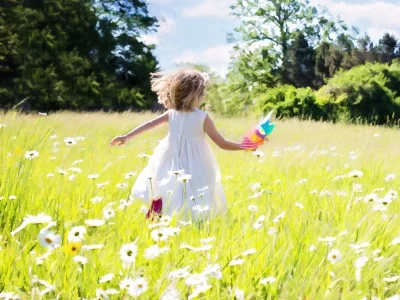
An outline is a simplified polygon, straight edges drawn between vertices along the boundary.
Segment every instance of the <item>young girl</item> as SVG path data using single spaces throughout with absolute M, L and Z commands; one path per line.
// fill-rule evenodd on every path
M 133 195 L 150 206 L 147 217 L 156 214 L 161 214 L 171 215 L 175 213 L 181 213 L 184 219 L 195 219 L 218 214 L 224 214 L 227 210 L 227 205 L 221 181 L 220 171 L 218 165 L 211 149 L 205 138 L 205 133 L 223 150 L 243 150 L 238 143 L 232 142 L 223 138 L 206 112 L 198 109 L 204 99 L 206 86 L 208 81 L 207 77 L 199 71 L 192 69 L 183 69 L 171 74 L 163 76 L 156 74 L 152 79 L 152 90 L 157 93 L 159 100 L 168 110 L 158 117 L 136 128 L 125 135 L 116 137 L 111 141 L 111 145 L 120 145 L 144 132 L 164 123 L 169 123 L 169 134 L 162 140 L 149 160 L 148 164 L 138 177 L 132 191 Z

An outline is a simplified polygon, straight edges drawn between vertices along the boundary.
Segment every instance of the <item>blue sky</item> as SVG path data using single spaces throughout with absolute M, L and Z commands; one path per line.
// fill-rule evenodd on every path
M 207 64 L 220 74 L 225 74 L 229 63 L 232 46 L 227 41 L 226 37 L 240 22 L 229 15 L 229 6 L 233 4 L 236 0 L 148 0 L 150 13 L 160 19 L 160 27 L 157 33 L 151 33 L 142 37 L 146 43 L 155 43 L 157 47 L 155 53 L 163 69 L 167 70 L 175 67 L 177 63 L 190 62 L 201 62 Z M 348 24 L 358 27 L 361 32 L 368 32 L 375 42 L 386 32 L 394 34 L 400 39 L 400 0 L 382 0 L 378 1 L 366 0 L 310 0 L 311 5 L 324 5 L 333 16 L 339 16 Z

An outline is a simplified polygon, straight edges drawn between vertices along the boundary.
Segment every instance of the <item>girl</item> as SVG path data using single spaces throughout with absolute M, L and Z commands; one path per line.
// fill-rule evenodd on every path
M 160 116 L 136 128 L 125 135 L 116 137 L 111 141 L 111 145 L 120 145 L 144 132 L 164 123 L 169 123 L 169 134 L 158 145 L 147 166 L 138 177 L 132 191 L 133 195 L 149 205 L 150 209 L 146 216 L 150 217 L 154 214 L 168 214 L 181 213 L 185 219 L 192 219 L 203 218 L 210 215 L 223 214 L 227 211 L 227 204 L 222 186 L 219 168 L 211 149 L 206 140 L 205 133 L 223 150 L 243 150 L 238 143 L 232 142 L 223 138 L 206 112 L 198 109 L 204 99 L 206 87 L 208 80 L 204 74 L 194 69 L 183 69 L 171 74 L 163 76 L 156 74 L 152 76 L 152 90 L 157 93 L 159 100 L 168 110 Z

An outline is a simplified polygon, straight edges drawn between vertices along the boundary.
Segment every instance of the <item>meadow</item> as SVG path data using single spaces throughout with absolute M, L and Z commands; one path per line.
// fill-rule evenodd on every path
M 400 132 L 396 129 L 358 125 L 333 124 L 291 120 L 279 121 L 269 143 L 261 147 L 259 152 L 225 152 L 213 146 L 222 172 L 224 188 L 229 204 L 229 214 L 200 224 L 165 217 L 152 223 L 145 221 L 146 207 L 130 196 L 130 188 L 160 139 L 165 136 L 167 129 L 161 128 L 146 134 L 122 147 L 110 147 L 109 142 L 114 136 L 125 133 L 142 122 L 151 118 L 151 114 L 84 114 L 62 113 L 47 116 L 10 114 L 0 116 L 0 299 L 275 299 L 400 299 L 400 209 L 398 197 L 400 170 Z M 228 139 L 239 140 L 256 119 L 215 117 L 217 126 Z

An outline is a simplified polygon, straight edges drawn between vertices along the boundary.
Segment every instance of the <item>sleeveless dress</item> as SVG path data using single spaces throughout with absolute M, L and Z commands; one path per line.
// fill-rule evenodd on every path
M 203 124 L 207 113 L 198 109 L 191 112 L 185 112 L 172 110 L 168 110 L 169 126 L 169 134 L 159 143 L 145 168 L 139 175 L 132 190 L 132 195 L 150 206 L 152 201 L 162 198 L 162 214 L 169 215 L 178 214 L 181 218 L 186 220 L 201 219 L 220 214 L 224 214 L 227 210 L 227 205 L 221 181 L 220 171 L 212 150 L 206 140 Z

